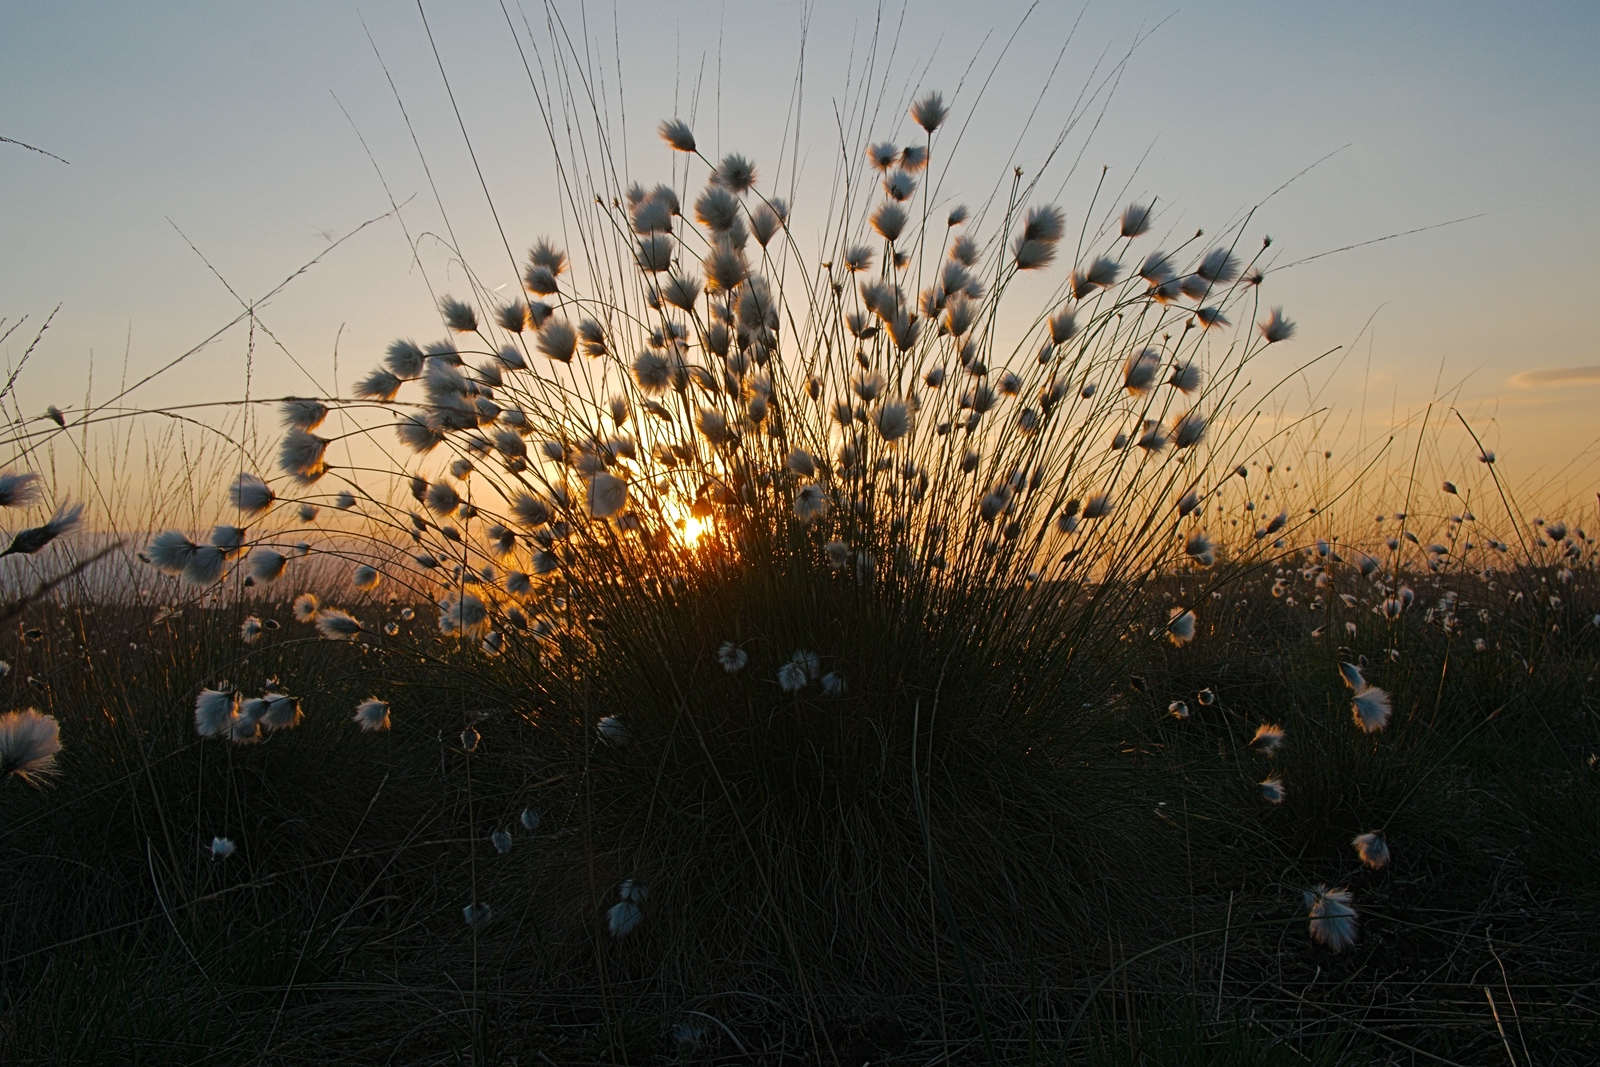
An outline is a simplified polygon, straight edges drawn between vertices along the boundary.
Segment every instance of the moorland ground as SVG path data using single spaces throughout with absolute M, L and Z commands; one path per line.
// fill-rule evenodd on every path
M 1592 1063 L 1600 1035 L 1600 721 L 1595 678 L 1600 645 L 1593 570 L 1561 585 L 1553 568 L 1411 578 L 1417 603 L 1394 622 L 1373 617 L 1369 588 L 1317 587 L 1309 550 L 1222 589 L 1194 644 L 1142 662 L 1106 690 L 1058 695 L 1097 708 L 1093 726 L 1048 756 L 1044 784 L 998 801 L 1044 806 L 1028 816 L 972 825 L 963 810 L 997 810 L 956 793 L 986 779 L 955 764 L 928 776 L 923 821 L 886 790 L 879 805 L 835 809 L 849 833 L 805 824 L 775 795 L 737 827 L 706 806 L 647 814 L 608 791 L 606 769 L 540 727 L 537 709 L 489 672 L 438 672 L 308 636 L 283 602 L 184 607 L 76 601 L 31 605 L 4 643 L 6 706 L 44 708 L 62 722 L 61 775 L 43 788 L 0 782 L 0 1058 L 13 1063 L 1063 1063 Z M 190 712 L 200 686 L 249 675 L 302 697 L 305 722 L 252 746 L 197 739 Z M 605 916 L 628 864 L 616 825 L 652 817 L 654 892 L 637 933 L 611 938 Z M 1302 890 L 1319 882 L 1353 889 L 1360 939 L 1340 954 L 1307 939 Z M 1338 662 L 1358 661 L 1394 695 L 1395 717 L 1381 744 L 1353 728 Z M 876 835 L 860 850 L 890 866 L 846 880 L 786 834 Z M 351 609 L 387 620 L 428 655 L 453 656 L 428 617 L 377 595 Z M 392 731 L 363 735 L 348 714 L 381 681 L 397 708 Z M 1380 826 L 1393 849 L 1388 867 L 1367 870 L 1349 847 L 1352 835 Z M 1270 759 L 1244 747 L 1257 722 L 1284 725 L 1288 742 Z M 1071 896 L 1029 896 L 1057 884 L 1029 870 L 1044 856 L 1070 870 Z M 238 621 L 247 610 L 282 623 L 257 647 L 241 645 Z M 1290 785 L 1282 805 L 1264 805 L 1253 783 L 1271 767 Z M 1057 773 L 1077 757 L 1097 768 L 1092 781 Z M 472 900 L 493 909 L 485 923 L 462 922 Z M 482 732 L 476 752 L 462 750 L 463 722 Z M 213 858 L 215 835 L 237 842 L 233 856 Z M 917 897 L 897 910 L 874 886 Z M 504 828 L 514 841 L 501 855 L 489 836 Z

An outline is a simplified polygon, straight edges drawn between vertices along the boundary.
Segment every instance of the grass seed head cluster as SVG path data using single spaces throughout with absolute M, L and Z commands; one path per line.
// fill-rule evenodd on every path
M 1194 236 L 1156 249 L 1157 204 L 1137 201 L 1072 241 L 1060 206 L 1035 203 L 1019 169 L 988 233 L 965 206 L 935 206 L 927 188 L 949 107 L 932 92 L 913 103 L 911 143 L 870 142 L 846 167 L 846 207 L 824 221 L 821 253 L 802 252 L 786 200 L 767 194 L 757 164 L 739 153 L 705 158 L 688 122 L 664 120 L 659 133 L 704 183 L 631 185 L 595 199 L 580 269 L 549 239 L 531 246 L 512 301 L 475 279 L 471 295 L 439 299 L 442 340 L 397 340 L 350 397 L 285 399 L 276 471 L 239 473 L 228 493 L 240 525 L 217 525 L 203 544 L 174 529 L 155 535 L 145 551 L 151 566 L 205 588 L 241 569 L 250 584 L 297 583 L 307 530 L 322 530 L 349 568 L 346 588 L 301 592 L 293 616 L 325 640 L 357 642 L 364 654 L 415 656 L 415 640 L 373 595 L 349 611 L 335 601 L 381 589 L 436 610 L 439 667 L 484 680 L 577 765 L 583 800 L 623 857 L 616 874 L 681 882 L 685 836 L 736 852 L 760 837 L 792 842 L 789 883 L 875 868 L 886 838 L 918 852 L 936 807 L 973 843 L 1013 821 L 1068 821 L 1106 787 L 1076 751 L 1104 715 L 1103 696 L 1154 641 L 1186 647 L 1204 627 L 1204 591 L 1283 542 L 1287 510 L 1258 531 L 1212 530 L 1206 520 L 1250 447 L 1246 369 L 1295 331 L 1280 309 L 1261 306 L 1263 240 L 1247 249 Z M 301 721 L 294 697 L 204 690 L 194 705 L 199 735 L 247 744 Z M 608 916 L 612 934 L 625 936 L 644 920 L 644 884 L 629 882 Z M 339 461 L 339 443 L 389 437 L 389 470 Z M 1060 270 L 1051 299 L 1019 308 L 1008 298 L 1021 277 Z M 1352 704 L 1360 728 L 1381 730 L 1391 712 L 1386 694 L 1367 687 Z M 364 732 L 389 728 L 391 704 L 374 695 L 352 717 Z M 1155 593 L 1175 574 L 1195 574 L 1190 601 L 1172 605 Z M 1085 834 L 1068 880 L 1096 868 L 1097 833 Z M 1250 747 L 1271 756 L 1284 732 L 1264 725 Z M 469 721 L 461 738 L 468 753 L 495 740 Z M 1263 799 L 1279 805 L 1287 787 L 1274 775 L 1259 785 Z M 252 616 L 239 638 L 258 641 L 262 624 Z

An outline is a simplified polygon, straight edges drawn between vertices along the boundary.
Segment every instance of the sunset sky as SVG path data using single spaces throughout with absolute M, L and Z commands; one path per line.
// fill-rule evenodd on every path
M 1220 229 L 1313 162 L 1330 156 L 1264 205 L 1247 227 L 1250 244 L 1270 233 L 1280 266 L 1396 233 L 1459 222 L 1313 260 L 1269 276 L 1266 295 L 1299 322 L 1301 355 L 1344 345 L 1300 394 L 1339 409 L 1331 432 L 1369 440 L 1441 395 L 1474 422 L 1514 477 L 1590 499 L 1600 479 L 1600 355 L 1591 309 L 1600 286 L 1600 6 L 1591 2 L 1125 3 L 1027 5 L 919 0 L 878 10 L 846 1 L 542 5 L 506 0 L 514 26 L 550 55 L 547 10 L 558 10 L 571 42 L 588 41 L 601 90 L 616 108 L 628 176 L 652 183 L 669 177 L 673 160 L 652 132 L 659 117 L 690 113 L 707 154 L 736 148 L 775 168 L 806 29 L 795 230 L 823 213 L 838 138 L 832 110 L 879 19 L 879 76 L 894 46 L 880 135 L 907 134 L 901 101 L 919 85 L 953 94 L 957 124 L 973 116 L 947 184 L 978 202 L 1015 166 L 1035 168 L 1073 100 L 1139 42 L 1087 147 L 1061 199 L 1075 230 L 1103 164 L 1110 188 L 1160 200 L 1164 227 Z M 453 232 L 478 272 L 514 281 L 416 5 L 402 2 L 54 2 L 12 6 L 0 42 L 0 133 L 70 162 L 0 143 L 0 317 L 36 321 L 62 307 L 19 392 L 24 412 L 82 403 L 92 362 L 97 397 L 124 375 L 133 380 L 192 347 L 238 314 L 240 305 L 189 242 L 244 300 L 258 297 L 390 202 L 356 132 L 360 131 L 415 234 Z M 260 311 L 282 351 L 261 341 L 257 388 L 305 391 L 347 381 L 373 364 L 391 337 L 440 332 L 399 225 L 386 220 L 342 245 Z M 495 0 L 427 3 L 428 22 L 495 206 L 513 249 L 562 228 L 550 147 L 502 6 Z M 239 394 L 247 335 L 239 327 L 133 397 L 149 407 Z M 442 214 L 378 58 L 380 53 L 404 103 L 449 219 Z M 439 280 L 452 278 L 439 244 L 423 242 Z M 14 364 L 32 333 L 21 330 L 0 355 Z M 981 100 L 976 89 L 1021 24 Z M 1031 130 L 1022 126 L 1061 54 Z

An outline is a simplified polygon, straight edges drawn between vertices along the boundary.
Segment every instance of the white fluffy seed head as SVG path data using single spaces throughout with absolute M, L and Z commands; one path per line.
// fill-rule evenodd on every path
M 262 728 L 269 730 L 289 729 L 299 725 L 303 718 L 303 712 L 298 698 L 282 693 L 269 692 L 261 698 L 265 706 L 259 718 Z
M 628 499 L 628 485 L 622 479 L 608 472 L 599 472 L 589 482 L 586 494 L 587 505 L 591 515 L 599 520 L 615 517 L 627 507 Z
M 636 254 L 636 260 L 641 270 L 650 273 L 659 273 L 667 270 L 671 264 L 674 245 L 672 237 L 665 233 L 649 233 L 639 239 Z
M 1137 237 L 1147 232 L 1150 226 L 1153 204 L 1130 203 L 1125 208 L 1120 219 L 1120 232 L 1122 237 L 1127 238 Z
M 439 628 L 441 633 L 447 635 L 456 635 L 468 638 L 480 637 L 488 631 L 490 622 L 488 606 L 483 599 L 472 593 L 447 596 L 440 604 Z
M 224 729 L 238 707 L 238 693 L 203 688 L 196 700 L 194 710 L 194 719 L 197 735 L 208 738 L 218 736 Z
M 875 423 L 883 439 L 891 444 L 899 440 L 911 431 L 913 423 L 911 410 L 904 401 L 889 401 L 882 405 L 875 418 Z
M 900 150 L 896 145 L 886 142 L 872 143 L 867 146 L 866 153 L 870 165 L 875 169 L 881 171 L 886 171 L 896 163 L 900 155 Z
M 1367 684 L 1361 670 L 1355 663 L 1341 662 L 1338 667 L 1341 678 L 1352 691 L 1358 692 L 1366 688 Z
M 1154 385 L 1160 369 L 1161 358 L 1158 350 L 1147 348 L 1137 353 L 1130 353 L 1124 364 L 1124 384 L 1128 392 L 1139 395 L 1149 391 Z
M 182 573 L 193 558 L 198 547 L 178 530 L 166 530 L 154 536 L 147 546 L 145 554 L 153 566 L 165 573 L 175 576 Z
M 19 473 L 6 471 L 0 473 L 0 507 L 9 507 L 18 508 L 31 505 L 38 500 L 40 493 L 40 485 L 39 474 L 32 472 Z
M 375 732 L 388 730 L 391 724 L 390 704 L 374 696 L 362 702 L 356 708 L 352 719 L 365 732 Z
M 1274 755 L 1280 749 L 1285 737 L 1285 732 L 1282 727 L 1274 724 L 1260 724 L 1248 746 L 1254 751 L 1266 755 Z
M 299 622 L 308 623 L 314 620 L 317 614 L 320 602 L 314 593 L 303 593 L 296 597 L 292 604 L 292 615 Z
M 1171 432 L 1172 441 L 1177 448 L 1184 449 L 1196 446 L 1204 439 L 1208 425 L 1204 414 L 1198 409 L 1193 409 L 1174 420 Z
M 362 630 L 358 620 L 345 611 L 335 608 L 324 608 L 317 612 L 315 624 L 319 634 L 323 639 L 350 641 L 356 639 Z
M 725 641 L 719 648 L 716 655 L 718 663 L 727 673 L 736 673 L 743 669 L 748 663 L 748 653 L 732 641 Z
M 329 441 L 304 430 L 292 428 L 285 435 L 280 444 L 279 455 L 280 467 L 303 485 L 317 480 L 326 472 L 327 468 L 324 458 Z
M 1187 394 L 1192 394 L 1201 388 L 1204 378 L 1202 368 L 1192 361 L 1173 366 L 1168 384 Z
M 782 228 L 787 216 L 787 204 L 779 198 L 772 198 L 756 207 L 751 216 L 750 225 L 753 236 L 762 247 L 766 247 Z
M 59 738 L 59 724 L 53 716 L 42 714 L 32 708 L 0 714 L 0 782 L 13 775 L 20 781 L 35 785 L 57 773 L 56 758 L 62 747 Z
M 1271 344 L 1286 340 L 1292 337 L 1296 327 L 1294 323 L 1283 316 L 1282 307 L 1273 307 L 1268 318 L 1258 323 L 1258 329 L 1267 343 Z
M 697 149 L 694 135 L 688 124 L 682 120 L 674 118 L 669 120 L 662 120 L 658 127 L 659 136 L 674 150 L 686 153 L 692 153 Z
M 1309 932 L 1312 939 L 1325 945 L 1337 953 L 1355 942 L 1357 934 L 1357 914 L 1352 905 L 1353 897 L 1347 889 L 1330 889 L 1324 884 L 1303 892 L 1309 918 Z
M 551 318 L 536 334 L 535 346 L 542 354 L 555 361 L 562 363 L 570 363 L 576 351 L 577 343 L 577 335 L 575 330 L 566 320 Z
M 324 420 L 329 411 L 327 405 L 317 400 L 290 397 L 281 403 L 280 412 L 283 422 L 286 427 L 309 432 L 317 428 Z
M 209 586 L 221 579 L 226 563 L 226 554 L 220 549 L 212 545 L 198 546 L 181 574 L 184 581 L 197 586 Z
M 288 560 L 283 554 L 272 549 L 259 546 L 252 550 L 246 560 L 245 567 L 250 576 L 257 582 L 267 582 L 274 581 L 283 574 Z
M 1364 865 L 1373 869 L 1380 869 L 1388 864 L 1390 857 L 1389 849 L 1385 839 L 1380 831 L 1373 831 L 1358 835 L 1350 842 Z
M 630 900 L 623 900 L 612 906 L 607 913 L 608 928 L 612 936 L 620 938 L 626 936 L 635 930 L 642 923 L 643 913 L 637 904 Z
M 1232 281 L 1239 274 L 1239 262 L 1227 248 L 1217 248 L 1209 251 L 1202 257 L 1195 271 L 1198 276 L 1213 285 L 1222 285 Z
M 826 514 L 829 506 L 828 498 L 821 488 L 814 483 L 803 486 L 796 494 L 793 509 L 796 516 L 802 522 L 809 522 Z
M 892 242 L 900 237 L 909 219 L 907 211 L 896 202 L 886 201 L 875 210 L 869 221 L 875 231 L 886 240 Z
M 230 498 L 234 506 L 247 515 L 258 515 L 269 509 L 275 500 L 275 495 L 269 486 L 259 477 L 244 471 L 238 475 L 230 486 Z
M 942 97 L 942 93 L 930 90 L 911 105 L 910 114 L 913 121 L 930 134 L 940 127 L 948 117 L 949 110 Z
M 1286 790 L 1283 781 L 1274 775 L 1258 784 L 1259 792 L 1264 800 L 1273 805 L 1279 805 L 1285 800 Z
M 1352 703 L 1352 716 L 1357 726 L 1365 733 L 1374 733 L 1382 730 L 1387 726 L 1392 710 L 1391 698 L 1387 692 L 1381 688 L 1369 686 L 1353 694 Z
M 737 194 L 747 193 L 758 181 L 757 169 L 752 161 L 738 153 L 728 153 L 722 160 L 713 173 L 711 180 Z

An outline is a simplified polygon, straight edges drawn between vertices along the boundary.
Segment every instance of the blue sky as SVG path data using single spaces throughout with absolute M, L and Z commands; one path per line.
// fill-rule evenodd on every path
M 1014 153 L 1020 122 L 1076 21 L 1076 33 L 1040 106 L 1041 127 L 1058 121 L 1107 51 L 1113 60 L 1146 30 L 1062 200 L 1076 223 L 1102 164 L 1133 193 L 1159 196 L 1174 228 L 1220 227 L 1316 159 L 1336 153 L 1259 210 L 1248 232 L 1272 235 L 1283 262 L 1473 214 L 1480 218 L 1308 262 L 1269 279 L 1269 296 L 1300 322 L 1304 351 L 1349 345 L 1321 394 L 1372 433 L 1457 382 L 1459 403 L 1522 476 L 1596 482 L 1600 351 L 1589 311 L 1600 282 L 1600 6 L 1592 3 L 1276 3 L 1037 5 L 978 106 L 950 181 L 978 198 L 1015 164 L 1036 166 L 1049 137 L 1031 133 Z M 415 232 L 444 232 L 446 226 L 366 31 L 389 66 L 466 259 L 481 271 L 503 270 L 505 255 L 413 2 L 146 2 L 135 5 L 58 0 L 12 7 L 0 45 L 0 134 L 49 150 L 70 164 L 0 143 L 0 316 L 60 314 L 21 395 L 25 407 L 82 398 L 92 355 L 99 384 L 159 366 L 237 315 L 240 305 L 188 244 L 190 240 L 242 298 L 258 296 L 389 202 L 355 131 L 360 130 Z M 630 174 L 651 182 L 667 177 L 672 161 L 651 130 L 701 85 L 697 132 L 710 147 L 776 160 L 798 59 L 803 6 L 785 2 L 637 4 L 559 5 L 568 34 L 591 41 L 614 101 L 619 53 Z M 305 371 L 270 346 L 256 366 L 261 388 L 309 389 L 363 370 L 393 335 L 437 333 L 437 319 L 398 226 L 384 222 L 341 246 L 262 311 L 262 320 Z M 561 227 L 549 147 L 498 0 L 427 4 L 432 33 L 512 247 Z M 883 40 L 899 34 L 890 96 L 914 83 L 953 91 L 975 52 L 979 62 L 956 104 L 958 121 L 1026 4 L 937 2 L 882 8 Z M 820 214 L 834 146 L 832 108 L 876 15 L 864 5 L 820 0 L 809 8 L 797 227 L 808 208 Z M 246 340 L 237 330 L 138 395 L 151 405 L 238 394 Z M 545 40 L 545 7 L 506 3 Z M 450 287 L 448 256 L 428 267 Z

